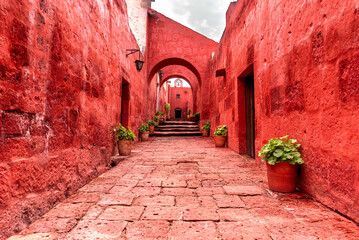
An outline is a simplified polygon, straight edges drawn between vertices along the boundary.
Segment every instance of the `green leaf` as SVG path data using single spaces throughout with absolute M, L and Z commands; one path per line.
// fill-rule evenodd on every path
M 283 151 L 282 149 L 276 149 L 273 154 L 274 156 L 278 158 L 282 156 L 284 152 Z
M 276 162 L 277 158 L 272 156 L 272 158 L 271 156 L 268 160 L 268 162 L 270 165 L 274 165 Z

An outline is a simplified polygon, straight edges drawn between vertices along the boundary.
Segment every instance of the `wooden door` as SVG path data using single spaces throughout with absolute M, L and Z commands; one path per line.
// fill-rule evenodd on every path
M 178 108 L 176 108 L 175 111 L 175 118 L 177 119 L 178 118 L 182 118 L 182 109 Z
M 250 157 L 254 158 L 255 156 L 255 115 L 254 94 L 254 76 L 252 71 L 252 74 L 248 75 L 245 79 L 245 101 L 246 123 L 246 152 Z
M 130 86 L 128 82 L 127 81 L 123 79 L 122 82 L 122 87 L 121 106 L 121 124 L 126 127 L 128 127 L 129 123 L 130 102 Z

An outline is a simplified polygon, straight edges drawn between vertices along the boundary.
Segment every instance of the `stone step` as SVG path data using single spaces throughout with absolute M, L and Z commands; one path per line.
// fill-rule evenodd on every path
M 155 128 L 155 131 L 162 132 L 166 132 L 170 131 L 177 132 L 183 132 L 181 131 L 186 132 L 199 131 L 199 128 L 197 127 L 193 127 L 195 128 Z
M 198 123 L 197 122 L 189 121 L 167 121 L 163 123 L 159 123 L 159 125 L 198 125 Z
M 202 133 L 198 131 L 187 132 L 183 131 L 175 131 L 165 132 L 161 132 L 155 131 L 154 134 L 150 134 L 150 136 L 162 137 L 175 136 L 202 136 Z
M 197 128 L 195 127 L 199 128 L 198 127 L 197 123 L 196 125 L 160 125 L 155 128 L 161 129 L 160 128 L 162 129 L 163 128 L 185 128 L 183 129 L 188 128 Z

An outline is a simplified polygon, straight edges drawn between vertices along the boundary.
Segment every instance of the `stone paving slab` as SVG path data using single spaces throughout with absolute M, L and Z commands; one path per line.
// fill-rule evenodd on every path
M 181 239 L 203 239 L 207 240 L 218 239 L 296 239 L 300 240 L 321 239 L 359 239 L 359 229 L 358 225 L 315 201 L 303 192 L 285 194 L 268 191 L 266 172 L 256 166 L 253 159 L 239 155 L 227 148 L 214 148 L 213 138 L 199 137 L 163 137 L 161 138 L 150 138 L 150 141 L 136 143 L 131 156 L 123 159 L 116 166 L 84 186 L 76 193 L 57 205 L 51 210 L 19 234 L 10 238 L 11 240 L 24 239 L 133 239 Z

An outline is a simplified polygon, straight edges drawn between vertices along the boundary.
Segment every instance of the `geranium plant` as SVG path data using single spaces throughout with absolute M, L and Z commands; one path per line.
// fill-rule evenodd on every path
M 158 126 L 158 125 L 154 120 L 150 120 L 146 123 L 150 126 Z
M 156 115 L 154 115 L 153 118 L 154 121 L 157 122 L 159 121 L 160 117 Z
M 259 153 L 259 156 L 263 156 L 262 161 L 267 161 L 269 165 L 274 165 L 281 162 L 287 162 L 293 165 L 296 164 L 303 164 L 304 162 L 299 151 L 301 144 L 298 144 L 296 139 L 289 139 L 289 135 L 283 137 L 277 138 L 273 138 L 268 141 L 267 140 L 263 141 L 264 145 Z
M 117 125 L 113 130 L 115 132 L 116 138 L 119 141 L 134 141 L 136 137 L 132 131 L 128 126 L 127 130 L 121 123 L 118 123 L 118 127 Z
M 149 131 L 149 125 L 147 123 L 143 123 L 139 128 L 140 133 L 144 133 Z
M 210 130 L 211 126 L 210 121 L 205 122 L 207 123 L 202 127 L 202 130 Z
M 223 136 L 227 136 L 227 134 L 228 130 L 226 125 L 219 125 L 214 133 L 214 135 Z

